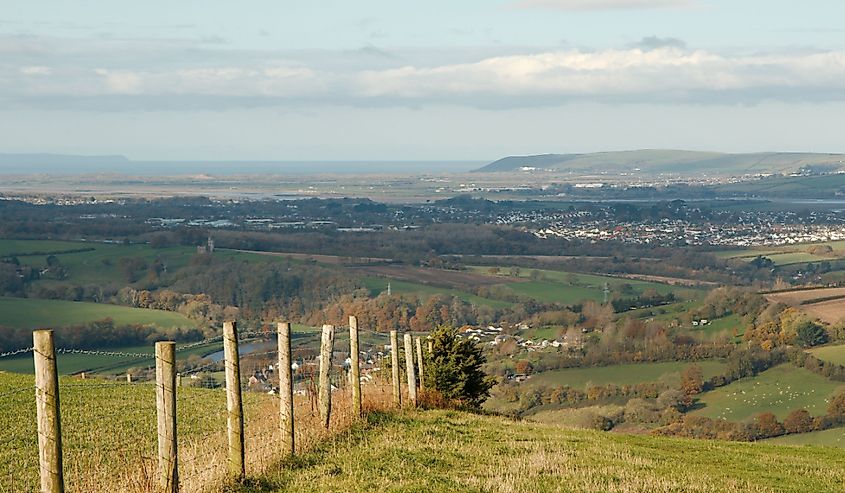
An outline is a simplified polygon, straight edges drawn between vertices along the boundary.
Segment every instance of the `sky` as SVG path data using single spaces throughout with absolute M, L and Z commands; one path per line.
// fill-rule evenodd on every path
M 845 152 L 842 130 L 845 104 L 845 1 L 833 0 L 431 0 L 251 0 L 244 2 L 213 0 L 0 0 L 0 153 L 122 154 L 136 160 L 493 160 L 506 155 L 656 148 L 671 148 L 733 152 L 780 151 Z

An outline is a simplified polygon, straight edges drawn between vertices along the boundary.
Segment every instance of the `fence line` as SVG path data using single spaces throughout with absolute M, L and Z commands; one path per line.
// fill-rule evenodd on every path
M 59 392 L 63 389 L 68 395 L 61 402 L 74 412 L 85 414 L 96 420 L 109 420 L 107 428 L 146 419 L 148 412 L 129 401 L 113 412 L 96 405 L 97 401 L 75 391 L 100 393 L 129 386 L 125 381 L 85 382 L 59 384 L 56 362 L 56 354 L 86 354 L 122 358 L 155 358 L 155 385 L 134 384 L 133 397 L 155 400 L 157 453 L 151 443 L 136 439 L 138 430 L 132 425 L 127 432 L 110 436 L 107 446 L 95 446 L 95 450 L 115 456 L 123 470 L 119 478 L 131 483 L 132 491 L 163 491 L 175 493 L 181 485 L 199 489 L 226 479 L 238 481 L 249 471 L 260 472 L 286 456 L 309 447 L 327 436 L 335 426 L 350 424 L 360 418 L 365 407 L 361 390 L 359 333 L 387 334 L 375 331 L 359 329 L 356 317 L 349 317 L 349 380 L 343 378 L 333 361 L 335 327 L 330 325 L 323 326 L 318 363 L 318 379 L 314 382 L 314 363 L 309 363 L 300 374 L 300 383 L 311 372 L 312 388 L 306 393 L 317 398 L 309 413 L 307 400 L 294 399 L 292 366 L 296 352 L 292 351 L 290 324 L 279 323 L 276 332 L 278 346 L 275 350 L 245 355 L 251 358 L 274 354 L 279 358 L 275 370 L 279 378 L 278 401 L 252 393 L 249 401 L 257 400 L 245 415 L 241 388 L 244 382 L 238 342 L 254 337 L 271 339 L 273 334 L 264 332 L 238 332 L 235 322 L 225 323 L 222 337 L 224 349 L 224 359 L 176 373 L 176 352 L 212 342 L 205 340 L 178 347 L 172 342 L 157 342 L 154 354 L 57 348 L 52 345 L 52 331 L 34 331 L 34 347 L 6 353 L 11 357 L 32 351 L 36 366 L 36 385 L 2 389 L 0 399 L 35 390 L 38 402 L 38 451 L 41 489 L 52 493 L 64 491 L 66 466 L 74 473 L 73 485 L 87 492 L 103 486 L 85 475 L 81 481 L 75 478 L 95 463 L 74 451 L 70 465 L 62 462 L 62 428 Z M 222 363 L 226 376 L 226 408 L 220 408 L 219 417 L 225 417 L 227 431 L 210 440 L 203 434 L 180 440 L 178 430 L 180 426 L 210 428 L 219 418 L 215 413 L 190 416 L 177 417 L 177 402 L 182 392 L 194 390 L 178 390 L 182 377 L 221 367 Z M 417 374 L 422 375 L 421 342 L 404 333 L 404 352 L 409 403 L 416 405 Z M 398 334 L 394 331 L 390 335 L 394 398 L 398 387 L 401 399 Z M 82 434 L 69 430 L 70 443 L 93 443 L 90 433 Z M 338 408 L 332 402 L 334 390 L 347 397 Z M 185 472 L 179 473 L 180 458 L 186 445 Z M 305 434 L 302 427 L 311 425 L 310 434 Z M 95 405 L 94 412 L 79 406 Z M 260 419 L 269 415 L 275 419 Z

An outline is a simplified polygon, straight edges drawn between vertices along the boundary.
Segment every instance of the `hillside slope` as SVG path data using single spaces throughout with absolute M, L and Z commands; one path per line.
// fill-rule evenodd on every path
M 787 153 L 772 152 L 768 153 L 728 154 L 712 152 L 655 149 L 581 154 L 547 154 L 527 156 L 512 156 L 500 159 L 477 170 L 479 172 L 494 172 L 517 171 L 524 167 L 538 168 L 557 171 L 590 173 L 613 172 L 625 172 L 637 169 L 644 173 L 664 173 L 687 174 L 705 172 L 715 174 L 736 175 L 750 173 L 773 173 L 792 172 L 808 166 L 815 166 L 827 170 L 840 169 L 845 163 L 845 154 Z
M 842 491 L 842 469 L 845 465 L 845 457 L 839 450 L 807 447 L 802 448 L 756 444 L 659 438 L 575 430 L 449 411 L 424 411 L 395 416 L 379 414 L 370 416 L 370 423 L 327 443 L 314 453 L 294 459 L 278 472 L 261 478 L 241 491 L 248 492 L 305 491 L 410 491 L 443 492 L 467 491 L 520 492 L 823 492 Z

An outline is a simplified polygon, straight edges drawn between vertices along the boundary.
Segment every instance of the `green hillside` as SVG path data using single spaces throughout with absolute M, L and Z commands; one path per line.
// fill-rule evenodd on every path
M 548 154 L 525 156 L 511 156 L 500 159 L 477 170 L 483 172 L 517 171 L 524 167 L 528 167 L 561 171 L 577 171 L 587 173 L 594 173 L 606 171 L 627 171 L 637 169 L 644 173 L 695 173 L 706 172 L 714 174 L 776 173 L 796 171 L 805 166 L 829 166 L 833 169 L 839 169 L 845 157 L 839 154 L 793 153 L 766 152 L 762 153 L 732 154 L 678 150 L 647 149 L 643 150 L 589 153 L 585 154 Z
M 845 465 L 845 457 L 838 450 L 822 448 L 794 448 L 775 445 L 659 438 L 573 430 L 553 426 L 445 411 L 428 411 L 397 415 L 370 415 L 370 425 L 341 436 L 312 453 L 299 458 L 277 473 L 271 473 L 239 491 L 252 493 L 289 491 L 310 492 L 344 491 L 487 492 L 697 492 L 832 492 L 843 490 L 840 472 Z
M 192 327 L 197 325 L 184 316 L 178 313 L 97 303 L 78 302 L 22 298 L 0 297 L 0 325 L 17 328 L 58 328 L 91 322 L 108 318 L 113 319 L 116 325 L 144 324 L 159 326 L 163 328 Z

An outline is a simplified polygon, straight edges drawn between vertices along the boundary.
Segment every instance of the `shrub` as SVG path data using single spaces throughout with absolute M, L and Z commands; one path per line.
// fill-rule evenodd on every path
M 469 340 L 459 338 L 456 329 L 445 327 L 440 327 L 431 334 L 432 346 L 433 351 L 425 365 L 425 382 L 427 388 L 432 388 L 441 394 L 444 398 L 452 400 L 469 407 L 478 408 L 489 395 L 490 390 L 495 383 L 494 379 L 487 376 L 482 367 L 486 360 L 482 353 L 481 349 Z

